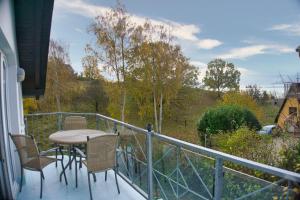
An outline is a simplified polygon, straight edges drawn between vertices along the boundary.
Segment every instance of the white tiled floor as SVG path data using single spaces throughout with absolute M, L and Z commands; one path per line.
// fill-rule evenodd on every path
M 82 200 L 89 199 L 89 194 L 87 174 L 86 168 L 83 165 L 82 169 L 78 170 L 78 188 L 75 187 L 75 172 L 74 165 L 71 170 L 67 169 L 66 172 L 68 182 L 67 186 L 62 178 L 62 182 L 59 181 L 59 175 L 61 171 L 60 165 L 56 168 L 54 163 L 46 167 L 43 171 L 44 171 L 45 179 L 43 183 L 43 200 Z M 96 173 L 97 181 L 94 183 L 91 175 L 91 183 L 93 196 L 94 200 L 143 200 L 145 199 L 120 177 L 118 177 L 119 184 L 120 190 L 120 194 L 118 194 L 115 182 L 113 170 L 108 172 L 107 182 L 104 181 L 104 173 Z M 25 180 L 23 185 L 22 192 L 18 196 L 17 200 L 30 200 L 39 199 L 40 189 L 40 177 L 38 172 L 31 171 L 25 170 Z

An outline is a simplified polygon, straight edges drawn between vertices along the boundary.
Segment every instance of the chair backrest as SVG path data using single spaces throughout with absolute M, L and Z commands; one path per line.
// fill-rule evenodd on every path
M 85 117 L 77 116 L 69 116 L 65 118 L 64 123 L 63 129 L 66 130 L 71 130 L 82 129 L 86 129 L 87 127 L 87 121 Z
M 116 167 L 116 155 L 117 143 L 118 135 L 114 134 L 106 134 L 108 135 L 104 135 L 93 138 L 88 139 L 86 156 L 87 154 L 87 167 L 89 172 L 95 172 L 102 171 Z
M 27 135 L 15 134 L 10 134 L 11 137 L 16 147 L 20 158 L 21 164 L 22 165 L 23 165 L 34 159 L 39 159 L 39 152 L 36 144 L 33 137 Z M 36 168 L 39 168 L 41 166 L 36 166 Z M 36 163 L 39 164 L 39 162 Z

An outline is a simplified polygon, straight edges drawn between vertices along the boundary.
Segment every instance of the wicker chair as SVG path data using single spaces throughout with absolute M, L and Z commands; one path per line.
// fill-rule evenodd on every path
M 62 154 L 61 149 L 57 148 L 50 149 L 46 151 L 40 152 L 39 151 L 34 139 L 32 136 L 17 134 L 13 134 L 15 135 L 10 134 L 10 136 L 15 145 L 19 155 L 21 166 L 21 177 L 20 192 L 22 191 L 23 175 L 23 173 L 24 169 L 41 172 L 40 173 L 41 178 L 40 187 L 40 198 L 42 198 L 43 179 L 45 179 L 43 172 L 43 168 L 54 162 L 58 160 L 61 161 L 61 165 L 63 169 L 63 153 L 61 159 L 59 159 L 48 157 L 46 155 L 52 152 L 58 151 L 59 149 Z M 64 172 L 64 176 L 66 184 L 67 184 L 67 180 L 66 175 Z
M 86 129 L 87 127 L 87 121 L 85 117 L 77 116 L 67 116 L 64 121 L 63 128 L 63 130 L 71 130 L 82 129 Z
M 117 152 L 117 148 L 118 134 L 109 134 L 91 138 L 87 137 L 87 146 L 86 155 L 79 149 L 75 147 L 75 151 L 79 154 L 86 159 L 82 161 L 87 168 L 89 189 L 90 195 L 90 199 L 93 199 L 91 190 L 90 179 L 90 175 L 93 175 L 98 172 L 105 172 L 105 182 L 107 179 L 107 170 L 113 169 L 115 174 L 115 179 L 118 192 L 119 194 L 120 192 L 117 177 L 117 169 L 118 171 L 117 162 L 117 158 L 116 154 Z M 77 184 L 77 166 L 75 166 L 76 180 L 76 186 Z M 94 177 L 94 181 L 96 181 L 95 176 Z
M 71 130 L 82 129 L 86 129 L 87 127 L 87 121 L 85 117 L 79 116 L 66 116 L 63 125 L 63 130 Z M 69 155 L 71 155 L 71 147 L 69 147 L 68 150 Z M 56 159 L 57 157 L 58 152 L 56 150 Z M 71 156 L 69 156 L 69 163 L 71 159 Z M 57 167 L 57 162 L 55 163 L 56 167 Z M 80 169 L 82 166 L 82 164 L 80 164 Z M 71 165 L 69 165 L 70 170 L 71 169 Z M 80 162 L 82 159 L 83 158 L 80 158 Z

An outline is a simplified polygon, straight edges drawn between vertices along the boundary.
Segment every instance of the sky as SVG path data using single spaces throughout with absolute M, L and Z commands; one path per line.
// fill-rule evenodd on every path
M 164 24 L 172 27 L 172 34 L 175 38 L 175 42 L 181 46 L 185 56 L 189 58 L 191 63 L 199 68 L 200 72 L 199 79 L 204 77 L 207 63 L 217 57 L 233 63 L 241 72 L 241 89 L 250 84 L 256 84 L 263 89 L 281 94 L 283 81 L 296 80 L 297 74 L 300 70 L 300 60 L 295 51 L 296 47 L 300 44 L 300 0 L 253 0 L 249 1 L 233 0 L 184 0 L 122 0 L 134 23 L 141 24 L 147 19 L 154 24 Z M 92 23 L 95 17 L 106 12 L 117 3 L 113 0 L 55 0 L 51 32 L 51 38 L 61 41 L 68 46 L 71 64 L 75 71 L 82 72 L 81 59 L 84 55 L 84 48 L 86 44 L 92 42 L 94 38 L 87 30 L 88 26 Z

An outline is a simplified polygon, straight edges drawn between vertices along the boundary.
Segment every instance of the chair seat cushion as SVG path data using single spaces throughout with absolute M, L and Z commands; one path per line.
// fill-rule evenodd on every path
M 26 163 L 25 163 L 23 167 L 26 168 L 33 170 L 41 170 L 45 167 L 53 162 L 57 161 L 56 160 L 55 158 L 45 157 L 46 156 L 42 156 L 39 158 L 35 158 Z

